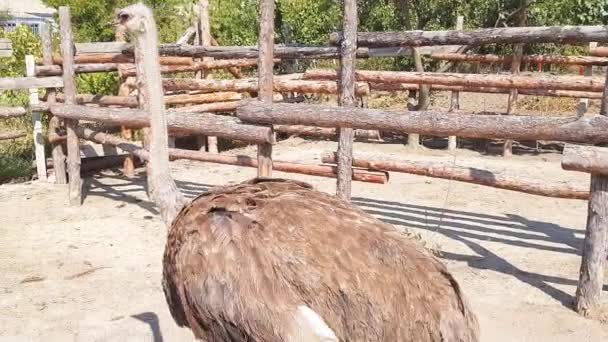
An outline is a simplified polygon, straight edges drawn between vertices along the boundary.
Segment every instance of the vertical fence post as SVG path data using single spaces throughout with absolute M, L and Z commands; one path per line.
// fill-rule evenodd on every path
M 211 30 L 209 12 L 209 0 L 199 0 L 198 5 L 198 37 L 197 44 L 206 47 L 211 46 Z M 211 153 L 218 153 L 218 139 L 214 136 L 207 136 L 206 139 L 207 150 Z M 197 72 L 196 77 L 199 78 L 212 78 L 212 73 L 204 70 Z M 211 60 L 214 58 L 205 57 L 201 60 L 206 61 Z
M 514 44 L 513 58 L 511 66 L 511 73 L 515 75 L 520 73 L 521 66 L 521 62 L 523 51 L 524 43 Z M 506 115 L 510 115 L 514 112 L 517 101 L 518 95 L 517 89 L 510 89 L 509 95 L 507 111 Z M 522 27 L 526 25 L 527 17 L 527 8 L 531 2 L 530 0 L 522 0 L 522 7 L 518 16 L 518 26 Z M 512 155 L 512 140 L 505 140 L 503 146 L 503 157 L 508 157 Z
M 340 106 L 351 107 L 355 107 L 355 71 L 357 40 L 357 29 L 358 21 L 356 0 L 343 0 L 343 36 L 340 47 L 340 54 L 339 103 Z M 337 154 L 338 159 L 337 196 L 342 199 L 349 201 L 351 197 L 352 169 L 354 130 L 351 128 L 340 128 L 339 133 L 339 142 Z
M 59 15 L 61 42 L 61 48 L 63 63 L 63 75 L 65 104 L 76 104 L 76 87 L 74 75 L 74 45 L 72 35 L 71 19 L 69 7 L 61 6 L 58 11 Z M 80 205 L 82 201 L 82 183 L 80 173 L 80 168 L 81 164 L 80 155 L 79 140 L 76 131 L 78 124 L 78 120 L 65 120 L 67 135 L 67 148 L 68 156 L 67 163 L 69 178 L 69 201 L 70 205 Z
M 450 98 L 450 104 L 449 111 L 451 112 L 458 111 L 460 108 L 459 95 L 461 94 L 457 91 L 452 91 Z M 455 150 L 457 147 L 457 136 L 448 136 L 448 150 L 451 151 Z M 463 16 L 458 16 L 456 23 L 456 30 L 463 30 L 464 18 Z
M 133 155 L 129 154 L 126 157 L 123 163 L 123 172 L 124 176 L 129 177 L 133 177 L 135 173 L 135 167 Z M 121 81 L 118 92 L 118 96 L 129 96 L 130 92 L 130 88 L 127 83 L 128 78 L 121 77 Z M 126 33 L 124 27 L 120 26 L 115 30 L 115 40 L 118 42 L 126 42 Z M 125 139 L 131 140 L 133 135 L 131 129 L 123 126 L 121 126 L 121 137 Z
M 36 111 L 31 111 L 31 118 L 33 126 L 33 135 L 37 175 L 39 180 L 47 181 L 46 160 L 44 145 L 44 140 L 42 132 L 42 128 L 41 113 Z M 25 55 L 26 72 L 26 76 L 31 77 L 35 77 L 35 63 L 34 56 L 30 55 Z M 39 104 L 39 96 L 37 88 L 29 88 L 29 102 L 30 106 Z
M 587 111 L 589 106 L 589 99 L 587 98 L 581 98 L 577 106 L 577 114 L 579 117 L 584 115 Z M 591 77 L 593 74 L 593 65 L 587 65 L 586 67 L 585 65 L 584 75 L 587 77 Z M 589 50 L 593 49 L 597 47 L 597 42 L 590 42 L 589 45 Z
M 259 31 L 259 43 L 258 70 L 259 88 L 258 97 L 260 101 L 273 102 L 273 70 L 274 64 L 273 60 L 274 50 L 274 15 L 275 5 L 274 0 L 260 0 Z M 258 144 L 258 177 L 271 177 L 272 173 L 272 144 L 268 143 Z
M 51 149 L 55 181 L 56 184 L 67 184 L 66 164 L 66 158 L 63 149 L 63 142 L 51 142 Z M 52 37 L 51 26 L 47 23 L 43 23 L 41 26 L 41 38 L 43 62 L 45 66 L 53 65 L 53 58 Z M 56 134 L 63 120 L 55 116 L 51 116 L 49 122 L 49 126 L 48 130 L 50 134 Z M 51 104 L 56 102 L 56 90 L 48 88 L 46 92 L 47 103 Z
M 608 177 L 597 174 L 591 174 L 590 196 L 588 202 L 588 216 L 582 254 L 582 260 L 579 277 L 579 281 L 576 293 L 576 311 L 585 316 L 593 316 L 601 310 L 601 295 L 603 287 L 603 281 L 604 269 L 606 265 L 606 259 L 608 255 Z M 600 115 L 608 115 L 608 74 L 607 72 L 606 79 L 600 111 Z

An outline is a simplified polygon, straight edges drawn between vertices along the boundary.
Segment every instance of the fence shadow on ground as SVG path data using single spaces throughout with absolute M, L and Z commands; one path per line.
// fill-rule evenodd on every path
M 551 223 L 530 220 L 518 215 L 508 214 L 503 216 L 436 208 L 397 202 L 355 197 L 352 202 L 385 222 L 400 226 L 437 232 L 453 240 L 461 242 L 474 252 L 475 256 L 446 252 L 442 252 L 442 258 L 465 262 L 472 268 L 487 269 L 512 276 L 522 282 L 539 289 L 565 306 L 571 306 L 574 301 L 574 296 L 557 288 L 551 284 L 577 286 L 576 274 L 570 279 L 525 271 L 513 265 L 506 259 L 496 254 L 482 245 L 481 241 L 490 241 L 494 243 L 502 243 L 522 248 L 530 248 L 539 250 L 574 254 L 579 256 L 583 241 L 575 235 L 576 230 Z M 608 285 L 604 285 L 604 291 L 608 291 Z
M 507 244 L 513 246 L 551 252 L 566 253 L 580 256 L 582 238 L 576 236 L 580 231 L 551 223 L 531 220 L 517 214 L 508 214 L 501 216 L 447 209 L 443 209 L 400 202 L 355 197 L 352 202 L 385 222 L 400 226 L 437 232 L 455 241 L 461 242 L 474 252 L 475 256 L 446 252 L 441 253 L 443 258 L 465 262 L 471 267 L 479 269 L 487 269 L 512 276 L 521 281 L 542 291 L 564 305 L 570 306 L 573 301 L 573 296 L 553 286 L 553 284 L 576 286 L 577 280 L 575 275 L 570 279 L 530 272 L 520 269 L 482 245 L 482 241 Z M 127 178 L 120 175 L 103 175 L 103 177 L 85 178 L 85 196 L 101 196 L 121 202 L 133 203 L 155 215 L 159 214 L 153 203 L 135 196 L 136 192 L 140 194 L 146 190 L 146 176 Z M 193 199 L 214 185 L 183 181 L 177 181 L 178 186 L 187 198 Z M 608 292 L 608 284 L 603 289 Z
M 130 178 L 119 175 L 104 174 L 103 176 L 83 178 L 83 202 L 90 196 L 100 196 L 122 202 L 132 203 L 146 210 L 155 215 L 159 213 L 155 207 L 154 203 L 148 199 L 142 200 L 142 197 L 137 195 L 147 192 L 147 184 L 145 175 L 140 175 Z M 187 199 L 192 199 L 215 186 L 207 184 L 176 180 L 177 186 Z

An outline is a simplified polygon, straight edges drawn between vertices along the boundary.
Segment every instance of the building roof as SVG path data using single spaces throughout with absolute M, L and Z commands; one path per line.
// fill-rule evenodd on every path
M 8 11 L 11 16 L 25 17 L 40 16 L 45 16 L 45 17 L 53 15 L 57 11 L 53 8 L 47 7 L 39 0 L 0 0 L 0 11 Z

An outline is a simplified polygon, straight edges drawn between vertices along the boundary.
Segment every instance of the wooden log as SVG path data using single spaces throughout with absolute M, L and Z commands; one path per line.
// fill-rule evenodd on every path
M 598 47 L 597 44 L 594 46 L 590 47 L 589 52 L 590 55 L 596 57 L 608 57 L 608 47 L 604 46 L 602 47 Z
M 517 89 L 519 94 L 535 96 L 562 97 L 580 98 L 601 99 L 603 93 L 595 92 L 576 91 L 541 89 L 543 90 L 531 89 Z M 507 88 L 485 87 L 455 86 L 433 84 L 430 89 L 433 91 L 446 91 L 461 92 L 486 93 L 509 94 L 510 90 Z M 398 91 L 405 91 L 418 90 L 421 85 L 408 83 L 385 83 L 369 82 L 370 90 L 387 91 L 393 92 Z
M 603 88 L 604 81 L 596 77 L 592 78 L 588 77 L 574 76 L 546 76 L 540 77 L 536 75 L 527 76 L 521 75 L 504 75 L 441 73 L 430 73 L 403 72 L 383 71 L 356 71 L 356 76 L 358 81 L 379 83 L 404 83 L 431 84 L 474 87 L 492 87 L 514 89 L 541 89 L 601 92 Z M 304 75 L 304 80 L 331 80 L 336 79 L 336 72 L 332 70 L 307 70 Z
M 42 78 L 32 77 L 16 77 L 14 78 L 0 78 L 0 90 L 16 90 L 20 89 L 41 88 L 59 88 L 64 86 L 63 81 L 61 77 L 46 77 Z
M 194 160 L 206 162 L 258 168 L 258 160 L 249 156 L 237 155 L 225 155 L 196 151 L 177 149 L 171 148 L 169 151 L 169 156 L 171 160 L 182 159 Z M 112 135 L 83 128 L 79 128 L 78 132 L 80 137 L 102 144 L 110 144 L 135 155 L 142 160 L 149 160 L 149 152 L 127 140 Z M 337 173 L 336 167 L 321 165 L 312 165 L 275 161 L 275 170 L 283 172 L 303 174 L 317 176 L 335 178 Z M 353 180 L 357 181 L 384 184 L 388 182 L 388 173 L 356 169 L 353 172 Z
M 89 73 L 110 72 L 118 70 L 118 63 L 105 63 L 103 64 L 76 64 L 74 70 L 76 74 Z M 35 69 L 35 75 L 39 77 L 42 76 L 51 76 L 62 75 L 63 72 L 61 66 L 57 65 L 45 65 L 43 66 L 37 66 Z
M 164 97 L 165 99 L 165 104 L 169 105 L 188 104 L 195 104 L 210 103 L 230 101 L 237 101 L 242 99 L 242 94 L 235 92 L 218 92 L 216 93 L 190 94 L 169 95 Z
M 601 295 L 604 283 L 604 275 L 608 249 L 608 176 L 597 174 L 591 174 L 590 197 L 588 203 L 588 213 L 585 238 L 584 239 L 582 254 L 582 260 L 579 275 L 579 281 L 575 298 L 575 307 L 576 311 L 585 316 L 590 316 L 603 315 Z M 600 110 L 600 116 L 604 117 L 608 116 L 608 73 L 607 73 Z
M 265 127 L 242 124 L 236 118 L 205 113 L 193 114 L 183 113 L 167 110 L 168 126 L 171 130 L 196 134 L 212 135 L 254 143 L 266 142 L 275 143 L 269 127 Z M 50 106 L 51 113 L 63 118 L 94 121 L 134 128 L 149 127 L 149 118 L 146 111 L 134 109 L 94 107 L 79 105 L 70 105 L 57 104 Z
M 237 115 L 242 121 L 263 124 L 303 125 L 325 127 L 348 127 L 372 130 L 391 131 L 407 133 L 412 132 L 426 135 L 441 136 L 457 135 L 463 137 L 493 139 L 550 140 L 593 143 L 608 142 L 608 119 L 602 116 L 568 117 L 480 115 L 462 113 L 458 115 L 442 112 L 433 111 L 413 112 L 409 111 L 401 112 L 373 109 L 345 108 L 313 104 L 294 104 L 276 103 L 272 105 L 244 100 L 237 110 Z
M 160 44 L 159 49 L 160 54 L 164 56 L 183 56 L 199 58 L 204 57 L 212 57 L 216 59 L 258 58 L 258 46 L 220 46 L 211 36 L 212 47 L 205 47 L 182 44 Z M 275 45 L 274 50 L 275 58 L 288 59 L 338 59 L 340 55 L 338 48 L 322 46 L 295 46 Z M 91 56 L 82 60 L 89 61 L 96 60 L 93 56 L 107 54 L 106 61 L 115 58 L 122 60 L 133 54 L 133 47 L 129 44 L 109 42 L 111 43 L 89 43 L 75 44 L 78 51 L 77 62 L 79 56 Z M 409 47 L 369 48 L 362 47 L 357 49 L 357 58 L 412 56 L 412 51 Z M 463 52 L 461 45 L 446 45 L 442 46 L 429 46 L 421 48 L 420 53 L 426 56 L 435 52 Z M 117 57 L 119 55 L 125 57 Z
M 189 72 L 204 71 L 220 69 L 227 69 L 237 67 L 253 67 L 257 66 L 257 60 L 253 59 L 237 59 L 235 60 L 212 60 L 195 62 L 191 65 L 165 65 L 161 66 L 161 73 L 165 74 L 169 74 L 185 72 Z M 135 66 L 127 63 L 121 71 L 121 76 L 123 77 L 136 76 L 136 71 Z M 281 59 L 275 59 L 274 62 L 279 62 Z
M 460 110 L 460 91 L 452 91 L 450 95 L 450 103 L 449 112 L 452 112 Z M 450 152 L 456 150 L 457 146 L 457 136 L 448 136 L 448 144 L 447 148 Z M 464 16 L 458 16 L 456 23 L 456 30 L 464 30 Z M 456 65 L 456 63 L 453 64 Z M 453 62 L 455 61 L 450 61 Z
M 308 126 L 296 125 L 273 125 L 275 132 L 291 135 L 300 136 L 306 136 L 328 138 L 332 139 L 337 137 L 339 132 L 334 128 L 328 128 Z M 355 130 L 354 135 L 355 139 L 361 139 L 365 140 L 370 139 L 377 139 L 378 135 L 377 131 L 363 130 Z
M 595 174 L 608 175 L 608 149 L 605 147 L 589 146 L 569 144 L 565 144 L 561 164 L 564 170 L 585 172 Z
M 564 65 L 589 65 L 608 66 L 608 58 L 588 56 L 572 56 L 550 55 L 528 55 L 526 56 L 522 56 L 522 62 L 527 63 L 538 63 Z M 512 63 L 512 56 L 504 56 L 489 54 L 472 54 L 450 53 L 435 53 L 430 55 L 431 59 L 463 62 L 486 63 Z
M 66 157 L 63 148 L 63 142 L 58 143 L 51 141 L 51 151 L 56 184 L 67 184 Z M 53 65 L 52 57 L 53 59 L 52 35 L 50 23 L 43 23 L 41 27 L 42 62 L 47 66 Z M 48 129 L 49 137 L 52 135 L 57 133 L 62 123 L 60 119 L 54 116 L 50 115 Z M 46 98 L 48 103 L 55 103 L 56 94 L 56 89 L 47 89 Z M 33 108 L 41 104 L 39 102 L 38 105 L 32 105 L 32 110 L 37 110 Z M 48 112 L 48 107 L 45 111 L 39 110 L 39 112 Z
M 163 86 L 166 91 L 195 90 L 211 92 L 224 91 L 249 92 L 254 92 L 258 90 L 258 79 L 213 80 L 205 79 L 187 79 L 163 79 Z M 278 79 L 273 84 L 274 91 L 282 93 L 285 92 L 311 93 L 320 94 L 337 94 L 338 90 L 337 83 L 333 81 L 286 80 Z M 369 95 L 370 91 L 369 86 L 365 83 L 357 82 L 355 90 L 357 96 L 364 96 Z
M 577 115 L 580 116 L 584 115 L 587 111 L 589 106 L 589 98 L 581 98 L 577 106 Z M 593 70 L 594 66 L 592 65 L 586 65 L 585 68 L 584 72 L 584 76 L 590 77 L 593 76 Z M 589 49 L 593 48 L 597 46 L 597 42 L 593 42 L 589 43 Z
M 527 193 L 541 196 L 584 200 L 589 197 L 589 192 L 587 189 L 577 188 L 565 182 L 553 183 L 549 183 L 531 179 L 521 179 L 512 177 L 486 170 L 474 168 L 455 166 L 441 163 L 410 161 L 369 160 L 358 158 L 353 158 L 353 166 L 377 171 L 398 172 L 456 181 Z M 334 153 L 326 153 L 322 155 L 322 163 L 336 164 L 336 157 Z
M 242 99 L 241 93 L 231 92 L 219 92 L 217 93 L 189 94 L 169 95 L 165 97 L 165 104 L 170 105 L 197 104 L 230 101 L 236 101 Z M 76 98 L 76 104 L 93 104 L 101 106 L 118 106 L 130 108 L 138 108 L 138 101 L 136 96 L 118 96 L 104 95 L 78 94 Z M 57 95 L 57 102 L 64 102 L 66 98 L 62 95 Z
M 511 75 L 520 75 L 524 44 L 522 43 L 514 44 L 513 51 L 513 57 L 511 63 Z M 518 98 L 518 89 L 511 89 L 509 95 L 506 115 L 511 115 L 515 110 Z M 518 26 L 525 26 L 527 21 L 527 14 L 529 3 L 529 1 L 524 1 L 520 9 L 517 14 L 518 20 Z M 503 142 L 503 157 L 508 157 L 512 156 L 512 147 L 513 141 L 508 139 Z
M 61 51 L 63 58 L 63 77 L 65 100 L 66 105 L 74 105 L 76 98 L 76 87 L 74 69 L 74 48 L 72 34 L 71 19 L 69 7 L 61 6 L 58 11 L 59 17 L 61 44 Z M 69 201 L 70 205 L 81 205 L 82 201 L 82 183 L 80 173 L 80 151 L 78 137 L 75 132 L 78 127 L 78 120 L 70 118 L 70 120 L 65 120 L 67 135 L 67 166 L 69 178 Z
M 343 12 L 343 26 L 344 36 L 340 43 L 340 48 L 339 89 L 338 104 L 345 108 L 355 108 L 355 70 L 357 43 L 356 44 L 358 19 L 357 18 L 357 7 L 356 0 L 344 0 L 342 4 Z M 336 195 L 339 198 L 346 201 L 350 201 L 352 188 L 352 162 L 354 135 L 353 127 L 340 127 L 338 140 L 337 161 L 338 171 Z
M 601 317 L 602 313 L 601 302 L 601 295 L 604 282 L 604 277 L 608 239 L 608 177 L 601 175 L 591 175 L 591 190 L 588 205 L 588 212 L 586 232 L 583 244 L 582 261 L 579 276 L 579 281 L 576 293 L 575 309 L 580 314 L 587 317 Z
M 88 54 L 80 54 L 74 57 L 74 62 L 77 64 L 122 64 L 127 63 L 131 64 L 135 63 L 133 55 L 130 55 L 119 53 L 110 53 Z M 192 58 L 187 57 L 161 56 L 159 60 L 161 65 L 192 65 L 193 62 Z M 55 55 L 53 58 L 53 63 L 60 65 L 64 62 L 60 55 Z
M 195 113 L 218 112 L 234 112 L 239 105 L 239 101 L 229 101 L 225 102 L 220 102 L 197 105 L 183 107 L 173 108 L 172 111 L 176 113 Z
M 133 155 L 129 154 L 124 157 L 122 170 L 124 177 L 131 178 L 135 176 L 135 160 Z M 127 42 L 127 31 L 126 27 L 122 25 L 115 26 L 115 40 L 119 42 Z M 121 77 L 118 92 L 118 96 L 130 96 L 130 88 L 126 81 L 130 78 Z M 130 128 L 124 127 L 120 127 L 121 133 L 121 137 L 128 140 L 131 140 L 133 136 L 133 132 Z M 124 68 L 119 68 L 119 76 L 122 69 Z
M 186 30 L 182 36 L 175 42 L 178 44 L 188 44 L 189 41 L 195 36 L 196 32 L 196 28 L 192 26 L 187 29 Z
M 274 64 L 273 60 L 274 52 L 274 19 L 275 4 L 274 0 L 261 0 L 259 3 L 259 30 L 258 47 L 259 51 L 258 56 L 258 100 L 263 103 L 273 104 L 273 72 Z M 272 151 L 272 144 L 258 144 L 257 154 L 258 168 L 258 177 L 271 177 L 273 168 Z
M 26 132 L 19 131 L 15 131 L 13 132 L 0 132 L 0 140 L 10 140 L 28 136 Z
M 27 110 L 25 108 L 21 107 L 0 107 L 0 118 L 6 118 L 23 116 L 23 115 L 27 114 Z
M 522 43 L 526 44 L 539 43 L 579 43 L 596 41 L 601 42 L 608 42 L 608 30 L 603 26 L 549 26 L 545 27 L 523 27 L 485 28 L 465 31 L 459 30 L 435 31 L 412 31 L 390 32 L 362 32 L 358 34 L 357 41 L 359 46 L 370 47 L 428 46 L 433 45 L 468 45 L 473 46 L 489 44 L 513 44 Z M 341 39 L 342 33 L 336 32 L 330 35 L 330 44 L 338 45 Z
M 37 174 L 38 180 L 45 181 L 47 180 L 46 160 L 43 134 L 42 119 L 42 112 L 33 111 L 31 112 L 32 130 L 32 134 Z M 26 72 L 26 76 L 31 77 L 35 76 L 35 61 L 33 55 L 25 55 Z M 29 91 L 29 105 L 37 105 L 39 102 L 38 89 L 32 87 Z

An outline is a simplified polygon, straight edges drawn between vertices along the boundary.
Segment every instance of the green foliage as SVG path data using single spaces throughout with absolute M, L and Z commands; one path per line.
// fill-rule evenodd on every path
M 221 45 L 253 45 L 257 44 L 258 30 L 258 0 L 210 0 L 210 11 L 211 29 L 213 35 Z
M 27 137 L 16 139 L 12 141 L 0 141 L 0 184 L 16 178 L 23 179 L 29 178 L 32 172 L 33 148 L 32 138 L 29 134 Z M 0 38 L 7 38 L 11 40 L 13 52 L 12 56 L 7 58 L 0 58 L 0 77 L 16 77 L 23 76 L 25 72 L 25 55 L 32 55 L 39 57 L 41 53 L 40 41 L 33 35 L 27 26 L 18 26 L 15 30 L 8 32 L 0 31 Z M 23 90 L 0 91 L 0 105 L 7 106 L 26 106 L 28 102 L 28 92 Z M 21 131 L 32 132 L 30 116 L 0 120 L 0 131 Z
M 318 45 L 326 43 L 329 33 L 338 30 L 341 26 L 341 8 L 338 2 L 331 0 L 283 0 L 278 2 L 277 8 L 280 13 L 282 18 L 283 28 L 278 28 L 279 33 L 287 28 L 291 36 L 290 38 L 299 43 Z
M 110 41 L 114 40 L 114 32 L 110 24 L 115 14 L 116 10 L 126 6 L 132 4 L 133 0 L 42 0 L 46 5 L 55 8 L 62 6 L 69 6 L 71 14 L 75 41 L 79 42 L 100 41 Z M 159 38 L 161 42 L 173 42 L 178 39 L 180 34 L 191 24 L 192 20 L 191 10 L 192 0 L 146 0 L 142 2 L 148 5 L 153 9 L 156 21 L 159 28 Z

